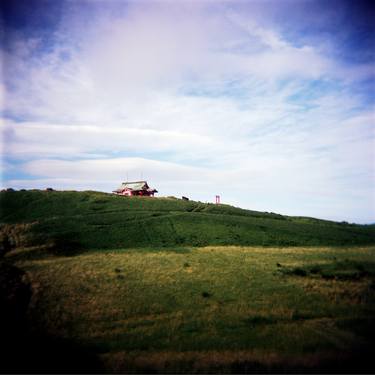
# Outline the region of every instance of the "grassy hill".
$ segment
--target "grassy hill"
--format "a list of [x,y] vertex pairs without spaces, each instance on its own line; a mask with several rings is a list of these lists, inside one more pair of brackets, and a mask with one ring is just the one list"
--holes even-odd
[[36,245],[47,244],[61,249],[94,249],[144,247],[155,246],[163,247],[176,246],[239,245],[282,246],[362,245],[375,243],[375,226],[340,223],[310,218],[284,216],[273,213],[268,213],[246,210],[226,205],[205,204],[200,202],[186,201],[174,198],[162,198],[122,197],[100,192],[48,191],[30,190],[30,191],[0,192],[0,225],[17,224],[22,233],[18,234],[26,244]]
[[0,228],[3,259],[0,264],[0,330],[4,335],[0,372],[9,373],[242,373],[341,373],[374,372],[375,298],[375,225],[359,225],[245,210],[225,205],[218,205],[168,198],[126,198],[98,192],[46,191],[0,192]]

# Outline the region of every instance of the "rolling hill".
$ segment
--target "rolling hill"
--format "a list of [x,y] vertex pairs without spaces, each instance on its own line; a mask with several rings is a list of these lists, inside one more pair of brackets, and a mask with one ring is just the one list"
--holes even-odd
[[127,198],[99,192],[49,191],[1,191],[0,238],[0,330],[4,335],[0,372],[11,373],[301,373],[374,372],[373,351],[375,296],[375,226],[340,223],[303,217],[291,217],[241,209],[226,205],[217,205],[171,198]]
[[342,223],[303,217],[292,217],[271,213],[246,210],[227,205],[218,205],[182,200],[175,198],[148,198],[136,197],[128,198],[105,193],[90,191],[79,192],[73,191],[50,191],[30,190],[28,191],[4,191],[0,193],[0,199],[2,232],[6,234],[11,242],[21,242],[25,245],[47,245],[51,248],[58,248],[60,252],[68,251],[116,248],[190,246],[224,245],[291,246],[330,246],[363,245],[375,243],[375,226]]

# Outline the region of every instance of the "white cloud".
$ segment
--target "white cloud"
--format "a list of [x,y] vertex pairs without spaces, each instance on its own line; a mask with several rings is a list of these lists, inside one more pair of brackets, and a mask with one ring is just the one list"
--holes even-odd
[[[4,150],[8,158],[17,160],[19,167],[9,164],[3,166],[13,177],[17,168],[35,179],[9,178],[7,183],[19,187],[50,185],[59,188],[90,188],[111,191],[127,173],[138,179],[141,172],[167,195],[186,195],[208,201],[219,190],[228,198],[228,202],[250,208],[328,217],[372,217],[370,213],[373,203],[374,153],[373,112],[367,107],[361,110],[361,97],[350,90],[353,81],[369,76],[372,67],[360,66],[350,69],[321,52],[319,46],[305,44],[297,46],[270,25],[264,26],[261,18],[226,9],[226,4],[213,7],[211,3],[187,2],[177,6],[170,3],[148,3],[146,12],[143,2],[131,2],[126,12],[116,15],[97,12],[84,31],[76,13],[73,21],[67,12],[57,33],[56,43],[46,52],[34,53],[42,41],[37,39],[19,40],[4,58],[6,66],[4,111],[15,118],[3,124]],[[340,89],[314,91],[314,97],[309,97],[309,82],[319,79],[327,85],[339,84]]]
[[[254,78],[270,80],[281,78],[318,78],[325,75],[337,76],[337,66],[312,46],[294,47],[274,31],[258,26],[259,20],[246,18],[246,26],[238,14],[214,11],[209,7],[195,3],[173,6],[169,3],[155,3],[145,11],[144,4],[131,3],[126,17],[100,16],[85,30],[74,30],[77,34],[69,38],[62,38],[47,52],[35,56],[32,52],[40,41],[33,39],[26,41],[19,41],[12,54],[5,56],[7,75],[12,77],[12,89],[6,95],[6,108],[15,113],[41,120],[82,122],[103,121],[109,122],[120,117],[126,118],[132,106],[141,106],[143,101],[153,99],[166,92],[173,94],[188,83],[199,82],[202,86],[208,82],[221,82],[235,78],[243,80]],[[60,33],[67,33],[70,20],[67,25],[62,23]],[[243,46],[235,50],[227,47],[231,45]],[[243,47],[250,43],[254,46],[249,50]],[[72,37],[76,43],[71,43]]]

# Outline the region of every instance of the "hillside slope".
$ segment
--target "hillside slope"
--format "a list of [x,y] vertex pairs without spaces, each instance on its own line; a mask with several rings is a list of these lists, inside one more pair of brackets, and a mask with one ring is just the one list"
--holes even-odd
[[339,223],[309,218],[283,216],[272,213],[265,213],[241,209],[226,205],[218,205],[168,198],[122,197],[100,192],[50,191],[29,190],[31,191],[0,192],[0,222],[3,232],[14,233],[15,223],[21,230],[22,241],[27,245],[35,245],[48,244],[60,249],[98,249],[111,248],[188,246],[221,245],[303,246],[348,245],[371,244],[375,243],[375,226]]

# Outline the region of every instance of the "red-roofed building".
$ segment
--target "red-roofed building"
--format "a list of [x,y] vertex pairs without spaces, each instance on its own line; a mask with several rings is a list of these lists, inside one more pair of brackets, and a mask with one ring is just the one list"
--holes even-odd
[[113,191],[114,194],[128,196],[154,196],[154,192],[155,193],[159,192],[155,189],[151,189],[148,185],[146,181],[138,181],[134,182],[123,182],[121,186],[117,189]]

